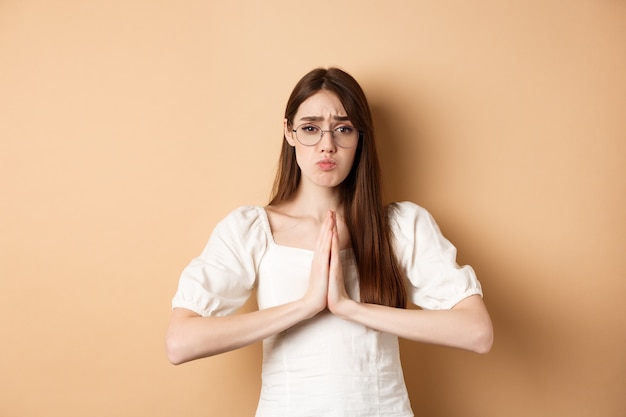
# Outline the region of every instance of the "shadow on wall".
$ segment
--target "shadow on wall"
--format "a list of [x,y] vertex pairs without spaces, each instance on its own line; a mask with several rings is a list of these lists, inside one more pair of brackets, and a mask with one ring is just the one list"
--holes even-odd
[[[599,415],[593,407],[600,404],[608,410],[626,410],[626,398],[616,404],[615,399],[620,397],[623,363],[616,363],[606,358],[624,358],[617,343],[609,343],[619,326],[618,319],[603,316],[601,305],[592,303],[594,310],[581,311],[580,306],[591,303],[579,297],[598,298],[605,304],[611,301],[583,291],[589,279],[580,278],[576,265],[565,265],[559,256],[546,256],[544,247],[532,247],[512,234],[520,232],[519,225],[502,231],[491,224],[467,225],[468,221],[488,221],[490,213],[500,210],[495,197],[480,184],[473,185],[485,201],[473,205],[471,214],[462,216],[463,222],[456,220],[457,207],[447,208],[454,189],[445,189],[454,178],[439,178],[446,162],[445,149],[438,143],[439,134],[424,114],[414,116],[404,113],[402,103],[386,93],[371,101],[382,170],[385,202],[411,200],[431,210],[445,235],[456,245],[462,257],[458,262],[472,265],[481,281],[495,330],[495,341],[491,352],[483,356],[464,351],[401,340],[401,350],[405,378],[414,410],[419,414],[437,417],[455,416],[462,407],[466,417],[498,415],[503,410],[511,410],[511,415]],[[551,282],[554,277],[569,276],[572,284],[565,288]],[[540,288],[528,282],[532,281],[544,283]]]
[[[497,269],[492,266],[486,254],[476,249],[471,253],[464,247],[458,247],[476,270],[488,296],[485,300],[493,318],[496,334],[496,345],[490,354],[483,356],[458,350],[401,340],[400,342],[404,373],[413,409],[419,414],[434,417],[443,417],[457,414],[461,402],[469,405],[477,403],[476,398],[484,397],[487,404],[491,394],[489,387],[500,377],[501,369],[494,369],[494,351],[512,343],[522,350],[520,340],[528,336],[513,333],[505,334],[500,329],[522,329],[516,323],[521,319],[503,303],[493,304],[488,301],[508,299],[505,295],[490,285],[497,277]],[[442,151],[436,149],[437,134],[430,130],[424,115],[408,115],[403,112],[402,96],[399,101],[391,97],[382,95],[370,101],[376,132],[377,146],[382,170],[384,197],[386,202],[410,200],[431,210],[430,204],[436,203],[443,190],[433,190],[439,181],[429,181],[429,176],[441,168],[434,165],[432,153]],[[452,223],[454,219],[446,219],[433,213],[445,234],[457,246],[460,240],[471,241],[471,239],[455,239],[453,228],[446,227],[444,223]],[[479,415],[487,410],[467,410],[466,416]],[[416,103],[412,103],[411,108],[415,108]]]
[[419,140],[420,135],[418,126],[404,123],[398,113],[393,111],[393,107],[386,105],[381,101],[370,102],[376,135],[377,147],[382,173],[383,191],[383,198],[385,202],[412,200],[417,192],[417,178],[413,175],[407,175],[410,167],[412,172],[422,166],[421,159],[422,153]]

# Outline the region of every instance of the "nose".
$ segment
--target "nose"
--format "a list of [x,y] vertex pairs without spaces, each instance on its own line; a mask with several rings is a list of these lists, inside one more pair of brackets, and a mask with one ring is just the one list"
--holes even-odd
[[321,151],[326,152],[336,152],[336,145],[334,141],[333,130],[323,130],[321,133],[321,138],[318,144]]

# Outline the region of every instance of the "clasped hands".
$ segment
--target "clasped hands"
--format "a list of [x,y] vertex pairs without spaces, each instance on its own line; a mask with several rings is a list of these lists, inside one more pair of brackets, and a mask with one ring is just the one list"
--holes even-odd
[[311,304],[315,313],[328,308],[331,313],[342,316],[342,307],[352,301],[346,291],[343,276],[340,254],[340,246],[337,225],[336,213],[329,210],[319,233],[312,262],[308,288],[305,297]]

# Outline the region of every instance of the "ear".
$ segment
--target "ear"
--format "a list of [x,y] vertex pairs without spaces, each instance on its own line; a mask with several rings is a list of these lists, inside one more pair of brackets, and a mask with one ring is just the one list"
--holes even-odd
[[284,122],[284,136],[290,146],[294,147],[295,146],[295,142],[293,137],[293,133],[289,126],[288,120],[285,117]]

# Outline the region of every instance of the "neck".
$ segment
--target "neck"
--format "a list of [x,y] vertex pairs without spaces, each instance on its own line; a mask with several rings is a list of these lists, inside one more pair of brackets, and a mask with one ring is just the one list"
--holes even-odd
[[301,214],[320,219],[325,218],[328,210],[332,210],[341,215],[343,214],[343,207],[341,206],[340,193],[337,188],[315,187],[303,187],[301,183],[292,200],[293,203]]

